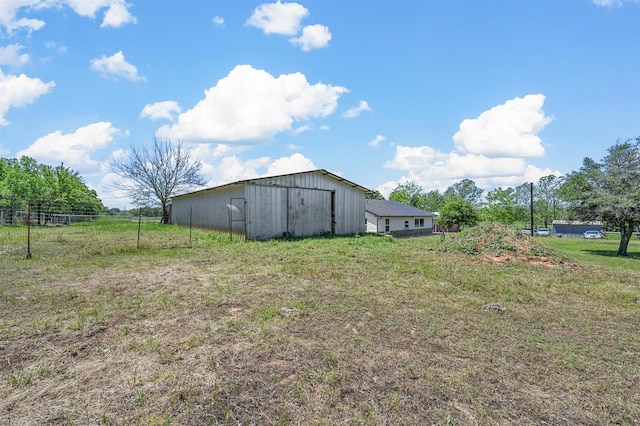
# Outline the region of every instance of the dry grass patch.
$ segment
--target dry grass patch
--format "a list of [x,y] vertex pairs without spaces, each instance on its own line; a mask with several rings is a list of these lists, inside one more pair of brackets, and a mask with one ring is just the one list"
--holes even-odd
[[[553,268],[525,262],[478,262],[461,253],[434,251],[439,239],[396,240],[370,236],[365,237],[252,243],[207,242],[188,250],[148,251],[107,255],[97,261],[90,255],[45,262],[0,258],[4,273],[0,282],[0,424],[38,424],[396,424],[633,424],[640,421],[640,338],[637,332],[640,325],[640,276],[560,262]],[[481,309],[495,302],[506,310]]]

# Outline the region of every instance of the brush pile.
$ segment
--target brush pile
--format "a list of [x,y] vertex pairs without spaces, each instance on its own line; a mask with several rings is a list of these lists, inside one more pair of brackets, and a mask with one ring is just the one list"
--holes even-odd
[[559,264],[565,262],[561,255],[536,238],[523,234],[518,230],[495,224],[493,225],[482,225],[466,229],[456,234],[447,234],[445,239],[440,243],[438,248],[442,252],[461,252],[471,256],[490,258],[496,261],[510,261],[508,260]]

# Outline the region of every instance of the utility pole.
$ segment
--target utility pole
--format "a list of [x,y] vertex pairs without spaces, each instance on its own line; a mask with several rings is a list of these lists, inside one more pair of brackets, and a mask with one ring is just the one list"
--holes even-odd
[[532,181],[530,184],[530,220],[531,232],[531,236],[534,236],[534,206],[533,187],[534,185]]

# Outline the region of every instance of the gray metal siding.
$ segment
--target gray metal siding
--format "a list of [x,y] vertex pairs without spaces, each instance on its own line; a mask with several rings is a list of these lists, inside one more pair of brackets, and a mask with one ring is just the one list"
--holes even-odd
[[[229,206],[232,198],[244,198],[244,189],[241,184],[237,186],[231,186],[214,192],[204,191],[189,194],[172,199],[172,222],[177,225],[184,226],[189,226],[190,222],[194,228],[200,228],[217,230],[227,232],[229,231]],[[235,221],[233,224],[233,232],[244,234],[244,223]]]
[[245,189],[246,209],[246,238],[249,239],[263,240],[275,237],[281,237],[286,231],[286,218],[283,214],[286,210],[286,189],[278,187],[270,187],[259,185],[246,185]]
[[280,237],[286,234],[301,236],[317,235],[332,232],[331,205],[332,191],[335,195],[335,234],[342,235],[365,233],[365,196],[363,191],[348,184],[319,172],[304,172],[302,173],[251,180],[216,189],[198,192],[178,197],[173,200],[172,215],[173,223],[185,226],[189,224],[189,209],[192,209],[193,226],[224,231],[229,231],[229,204],[231,198],[245,198],[245,222],[234,222],[234,232],[244,233],[247,239],[263,240]]
[[248,184],[245,191],[247,203],[247,239],[263,240],[287,235],[302,236],[318,235],[331,232],[331,191],[293,187],[268,186],[260,184],[254,185]]
[[336,191],[336,234],[341,235],[345,235],[365,232],[365,196],[363,192],[357,189],[345,185],[341,185]]
[[288,223],[290,232],[294,235],[320,235],[331,232],[331,191],[295,188],[290,188],[288,192]]
[[[297,174],[264,178],[254,181],[260,184],[255,186],[267,187],[273,185],[292,188],[326,190],[327,194],[335,191],[335,234],[340,235],[347,235],[366,232],[364,220],[365,216],[364,204],[365,196],[361,190],[318,172],[304,172]],[[297,235],[312,235],[322,233],[323,225],[317,224],[324,220],[321,212],[317,218],[305,217],[309,220],[313,220],[314,224],[304,228],[292,228],[290,223],[289,232],[293,232]],[[271,233],[271,237],[281,236],[283,232],[287,232],[286,223],[284,227],[277,228],[278,234],[269,232],[269,228],[274,226],[272,221],[263,224],[263,232],[256,232],[256,240],[258,235],[267,235]],[[285,211],[281,211],[280,218],[285,220],[288,216],[291,220],[291,214],[287,215]],[[330,195],[325,200],[330,217]],[[251,197],[247,196],[247,203],[252,206]],[[321,205],[315,200],[316,209]],[[248,206],[248,210],[253,208]],[[286,196],[286,193],[280,195]],[[287,205],[279,203],[278,205]]]

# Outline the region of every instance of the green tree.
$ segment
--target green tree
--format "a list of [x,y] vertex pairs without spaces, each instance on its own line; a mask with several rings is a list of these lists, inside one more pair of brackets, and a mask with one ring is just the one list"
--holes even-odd
[[516,200],[516,194],[514,188],[501,189],[503,188],[497,188],[487,193],[486,200],[486,204],[483,210],[484,217],[487,221],[510,225],[516,222],[521,214],[521,209]]
[[456,225],[460,226],[461,228],[467,226],[473,226],[479,221],[478,213],[474,206],[469,201],[456,197],[451,197],[445,201],[437,220],[439,224],[449,227]]
[[[88,188],[79,174],[63,165],[53,167],[39,163],[30,157],[23,156],[19,160],[13,159],[0,159],[0,206],[8,207],[10,210],[23,209],[30,203],[33,211],[51,213],[67,213],[80,212],[86,214],[98,214],[104,209],[95,191]],[[38,221],[42,218],[39,214]]]
[[540,178],[538,182],[534,186],[534,210],[536,218],[539,219],[539,223],[544,223],[544,227],[548,227],[550,222],[557,218],[556,217],[557,212],[561,209],[561,202],[558,194],[559,188],[562,182],[562,178],[554,175],[548,175]]
[[51,198],[51,203],[56,206],[56,210],[63,212],[83,212],[86,214],[98,214],[102,212],[103,206],[95,191],[88,188],[79,174],[62,164],[56,167],[48,169],[48,173],[53,184]]
[[372,193],[366,194],[366,199],[383,200],[385,200],[384,196],[377,190]]
[[432,212],[439,212],[444,204],[445,200],[444,195],[437,190],[433,190],[428,192],[425,196],[425,210]]
[[[515,192],[516,202],[518,206],[518,215],[517,222],[525,223],[529,225],[531,218],[531,183],[523,183],[515,188]],[[534,213],[535,211],[535,197],[534,199]],[[534,219],[535,222],[535,216]]]
[[157,200],[163,211],[161,222],[166,224],[170,222],[168,206],[171,197],[195,186],[204,185],[204,181],[199,173],[201,166],[200,160],[192,157],[191,151],[183,146],[182,142],[174,143],[168,140],[154,139],[153,145],[150,149],[131,145],[128,155],[120,158],[113,159],[111,163],[111,169],[125,179],[118,187],[126,192],[137,206],[145,206],[152,200]]
[[0,185],[0,194],[2,205],[9,208],[10,210],[25,209],[28,202],[36,202],[41,203],[45,197],[48,190],[41,175],[41,167],[36,161],[29,157],[24,156],[17,160],[13,159],[9,160],[4,160],[6,165],[3,173],[4,177]]
[[426,210],[426,194],[424,194],[422,187],[413,181],[409,181],[403,184],[400,184],[393,190],[389,196],[389,201],[395,201],[410,205],[421,209]]
[[619,140],[611,147],[600,164],[589,158],[585,158],[581,169],[566,176],[565,182],[561,187],[560,192],[577,218],[584,220],[591,220],[600,219],[617,227],[621,233],[621,238],[617,254],[621,256],[627,256],[628,244],[634,231],[640,224],[640,137],[633,139]]
[[457,197],[470,203],[475,206],[479,205],[482,196],[483,190],[477,187],[474,181],[469,179],[464,179],[459,182],[452,185],[447,188],[444,193],[445,198]]

